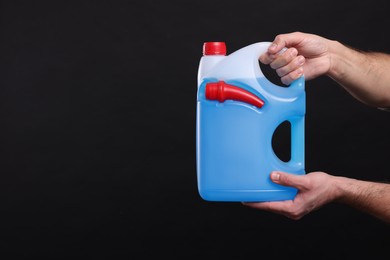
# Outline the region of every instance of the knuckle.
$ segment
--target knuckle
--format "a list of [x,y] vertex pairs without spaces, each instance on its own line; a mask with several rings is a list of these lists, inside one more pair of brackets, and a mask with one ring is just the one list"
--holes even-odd
[[284,53],[278,56],[278,61],[282,64],[287,64],[290,59],[289,56],[290,56],[289,52],[287,53],[288,54]]
[[276,36],[274,40],[276,42],[281,42],[283,36],[284,35],[280,34]]
[[[284,183],[285,184],[289,185],[290,181],[290,179],[287,175],[281,174],[280,177],[280,182]],[[286,81],[287,79],[287,82],[291,80],[290,79],[288,75],[287,75],[283,77]]]

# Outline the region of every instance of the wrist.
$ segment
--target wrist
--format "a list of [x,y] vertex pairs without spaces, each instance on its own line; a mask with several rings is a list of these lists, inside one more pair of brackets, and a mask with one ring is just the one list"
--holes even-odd
[[329,56],[330,64],[329,69],[326,75],[333,79],[337,82],[341,84],[348,82],[352,82],[356,80],[353,76],[357,74],[360,75],[366,72],[366,70],[361,68],[367,68],[368,57],[365,53],[343,44],[337,41],[330,41],[329,46]]
[[344,72],[343,68],[344,67],[340,65],[346,60],[342,57],[345,57],[346,48],[344,45],[337,41],[330,40],[329,43],[329,47],[328,51],[329,55],[329,68],[325,75],[329,76],[330,78],[337,79],[343,77]]
[[345,196],[351,188],[350,179],[345,177],[337,176],[332,176],[332,186],[334,187],[333,200],[336,202],[344,202],[345,198]]

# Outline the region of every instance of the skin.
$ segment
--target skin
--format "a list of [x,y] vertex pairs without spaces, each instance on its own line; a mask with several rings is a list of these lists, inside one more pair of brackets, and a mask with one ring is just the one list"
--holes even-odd
[[[267,52],[258,59],[264,64],[269,64],[281,78],[282,82],[287,85],[304,74],[306,80],[310,80],[323,75],[330,77],[349,92],[356,99],[369,106],[386,108],[390,108],[390,55],[382,53],[359,51],[335,41],[327,39],[317,35],[298,32],[277,35]],[[298,188],[298,192],[294,200],[265,202],[243,202],[243,205],[257,209],[264,210],[280,214],[292,219],[297,220],[331,202],[343,203],[373,216],[388,224],[390,223],[390,184],[384,183],[365,181],[338,176],[334,176],[324,172],[312,172],[305,175],[296,175],[284,172],[271,172],[270,179],[277,184]],[[282,48],[288,48],[282,52]]]

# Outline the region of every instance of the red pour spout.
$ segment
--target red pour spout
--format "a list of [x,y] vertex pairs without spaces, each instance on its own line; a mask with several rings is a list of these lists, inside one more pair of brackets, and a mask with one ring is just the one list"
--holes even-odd
[[264,101],[252,93],[244,89],[228,84],[223,81],[220,81],[212,83],[206,83],[206,90],[205,94],[207,99],[212,100],[218,100],[219,102],[223,102],[226,100],[235,100],[245,102],[260,108],[264,105]]

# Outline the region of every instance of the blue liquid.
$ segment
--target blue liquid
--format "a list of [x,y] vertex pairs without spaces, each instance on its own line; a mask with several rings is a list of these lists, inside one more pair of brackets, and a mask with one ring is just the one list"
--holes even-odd
[[[204,200],[213,201],[273,201],[294,199],[297,192],[296,188],[282,186],[272,182],[269,177],[270,173],[275,170],[283,171],[299,175],[305,174],[304,163],[304,128],[305,102],[304,79],[299,79],[287,88],[276,86],[264,78],[256,79],[242,79],[225,82],[250,91],[266,102],[261,109],[239,101],[229,100],[222,103],[205,99],[205,84],[216,79],[205,79],[198,89],[197,116],[197,127],[196,131],[197,145],[197,177],[199,194]],[[272,136],[277,127],[287,119],[291,124],[291,159],[288,163],[281,161],[274,152],[272,146]]]

